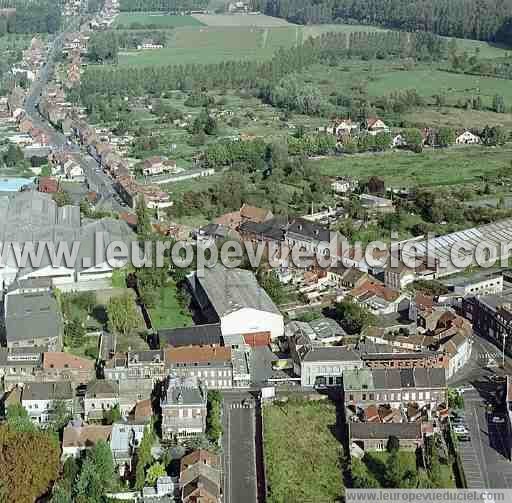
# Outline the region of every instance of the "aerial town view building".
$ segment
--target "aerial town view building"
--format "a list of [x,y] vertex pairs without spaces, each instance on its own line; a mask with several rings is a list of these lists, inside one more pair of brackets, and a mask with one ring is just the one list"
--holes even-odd
[[354,501],[394,501],[399,489],[423,502],[442,488],[444,501],[471,490],[472,501],[512,501],[512,6],[511,0],[6,0],[0,6],[0,501],[12,503],[334,503]]

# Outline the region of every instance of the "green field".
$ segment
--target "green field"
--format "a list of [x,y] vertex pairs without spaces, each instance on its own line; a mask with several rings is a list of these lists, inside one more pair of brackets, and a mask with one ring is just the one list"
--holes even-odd
[[431,69],[418,69],[406,71],[392,71],[380,73],[368,83],[368,91],[370,95],[379,96],[388,94],[392,91],[414,89],[422,96],[429,97],[437,93],[444,93],[448,99],[463,99],[475,95],[480,95],[485,105],[490,105],[494,95],[498,94],[503,96],[506,102],[512,102],[512,86],[510,81],[502,79],[459,74],[452,73]]
[[291,401],[285,404],[268,406],[263,409],[265,464],[269,494],[267,498],[268,503],[286,503],[293,502],[316,503],[333,503],[341,500],[343,485],[341,464],[342,448],[334,433],[336,428],[336,410],[333,404],[326,402],[299,402]]
[[348,32],[365,31],[374,31],[376,28],[366,26],[352,25],[296,26],[290,24],[282,26],[235,26],[182,27],[175,30],[166,48],[148,51],[132,51],[120,53],[119,58],[119,65],[133,65],[148,66],[174,64],[196,63],[200,64],[217,63],[228,60],[260,60],[269,59],[280,48],[288,48],[301,44],[310,37],[316,37],[330,31]]
[[311,165],[320,171],[323,175],[334,176],[349,175],[358,178],[367,178],[371,176],[380,176],[389,184],[396,187],[413,186],[432,186],[462,184],[477,181],[482,176],[488,175],[492,176],[499,168],[508,167],[512,156],[512,147],[498,148],[475,146],[464,146],[447,149],[427,150],[420,154],[402,151],[379,154],[361,154],[336,158],[327,158],[319,160],[309,161]]
[[149,310],[153,326],[154,329],[167,328],[175,328],[189,326],[192,324],[192,319],[189,312],[181,307],[177,298],[177,288],[174,282],[170,281],[167,286],[161,288],[159,294],[156,306]]
[[146,26],[150,25],[154,25],[161,28],[165,28],[189,26],[201,26],[204,24],[192,16],[171,15],[167,15],[143,13],[120,13],[115,20],[114,26],[117,27],[121,26],[128,27],[135,23]]

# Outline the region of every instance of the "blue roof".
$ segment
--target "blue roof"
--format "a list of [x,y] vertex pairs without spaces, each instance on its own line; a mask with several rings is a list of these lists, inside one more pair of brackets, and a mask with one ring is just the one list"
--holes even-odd
[[0,191],[11,192],[15,192],[20,190],[23,186],[32,184],[35,178],[29,179],[31,178],[18,178],[14,177],[14,178],[8,177],[10,178],[4,178],[0,177]]

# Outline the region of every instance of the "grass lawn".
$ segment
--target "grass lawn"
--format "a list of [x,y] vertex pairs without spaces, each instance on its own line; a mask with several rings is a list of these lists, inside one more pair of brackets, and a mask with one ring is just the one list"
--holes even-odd
[[333,176],[348,175],[363,179],[374,175],[384,178],[387,183],[396,187],[413,186],[432,186],[460,184],[477,181],[482,175],[492,175],[500,168],[509,166],[512,153],[512,146],[508,145],[502,148],[475,146],[454,147],[446,149],[426,150],[420,154],[403,151],[399,152],[395,151],[378,154],[363,154],[308,161],[324,175]]
[[186,308],[182,308],[177,299],[177,289],[176,284],[172,281],[170,281],[165,287],[161,288],[157,304],[154,308],[150,309],[150,315],[152,320],[153,328],[175,328],[188,326],[192,325],[192,319],[190,314]]
[[490,111],[469,110],[447,107],[437,108],[431,107],[429,108],[422,108],[402,115],[405,121],[412,123],[429,125],[431,127],[436,127],[445,126],[455,128],[468,128],[479,127],[487,125],[491,126],[496,125],[500,125],[508,129],[512,129],[512,113],[501,114]]
[[130,27],[134,22],[145,26],[152,25],[162,28],[166,28],[188,26],[203,26],[202,22],[192,16],[170,15],[142,13],[120,13],[116,18],[114,25],[116,27],[122,26],[125,27]]
[[292,502],[313,503],[329,503],[339,501],[344,491],[343,484],[341,462],[342,448],[332,431],[336,423],[336,413],[334,405],[329,402],[299,402],[291,401],[282,405],[266,406],[263,411],[265,462],[269,495],[267,499],[268,503],[288,503]]
[[473,95],[480,95],[484,104],[490,107],[494,95],[498,94],[503,96],[506,102],[512,102],[512,86],[508,80],[495,78],[451,73],[433,69],[414,69],[407,71],[390,71],[381,73],[368,83],[368,91],[370,95],[379,96],[388,94],[392,91],[415,89],[420,96],[429,97],[441,93],[445,94],[447,98],[454,101],[467,98]]
[[[385,478],[386,472],[386,465],[389,455],[388,451],[367,451],[363,459],[363,464],[367,471],[369,473],[378,481],[381,487],[385,487],[386,482]],[[440,463],[439,465],[441,474],[440,487],[446,489],[455,488],[456,486],[451,466]],[[401,461],[401,466],[411,469],[416,466],[416,453],[400,450],[399,453],[399,457]],[[423,470],[421,473],[425,476],[426,474]]]

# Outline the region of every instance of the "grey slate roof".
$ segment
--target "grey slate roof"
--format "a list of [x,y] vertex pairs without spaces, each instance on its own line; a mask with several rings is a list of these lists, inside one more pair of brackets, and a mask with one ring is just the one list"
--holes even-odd
[[8,342],[12,342],[37,338],[54,337],[58,336],[61,332],[62,328],[62,320],[55,297],[49,292],[35,292],[37,293],[13,294],[6,296],[5,307],[6,338]]
[[206,402],[206,393],[197,378],[168,378],[167,387],[161,402],[162,406],[171,405],[200,405]]
[[35,382],[31,383],[27,383],[23,388],[22,397],[22,401],[29,400],[71,400],[73,397],[73,390],[70,382]]
[[118,385],[115,381],[107,380],[96,380],[88,384],[88,386],[86,394],[86,398],[113,398],[119,396],[119,389]]
[[220,266],[210,268],[206,268],[202,277],[194,275],[195,280],[199,283],[207,295],[219,318],[244,308],[250,308],[281,315],[280,312],[263,288],[261,288],[252,272],[246,270],[235,268],[231,269]]
[[162,329],[158,330],[158,335],[160,347],[164,347],[167,345],[175,347],[194,345],[220,345],[222,340],[220,324],[206,324],[204,325],[198,325],[190,327],[170,329]]
[[315,361],[319,362],[326,361],[360,361],[360,356],[354,351],[337,346],[329,346],[325,347],[318,347],[304,348],[302,359],[304,361]]
[[417,422],[413,423],[366,423],[350,422],[350,439],[386,439],[394,435],[400,439],[415,439],[421,437],[421,424]]

